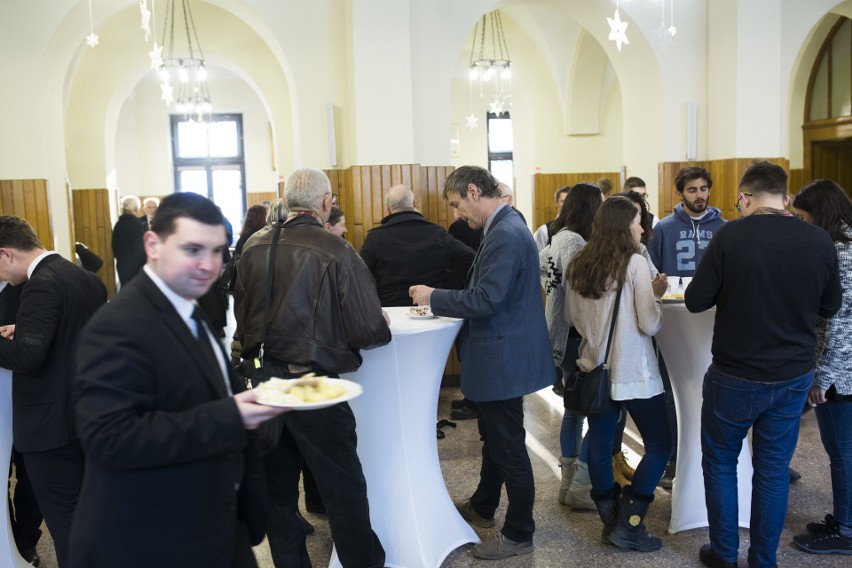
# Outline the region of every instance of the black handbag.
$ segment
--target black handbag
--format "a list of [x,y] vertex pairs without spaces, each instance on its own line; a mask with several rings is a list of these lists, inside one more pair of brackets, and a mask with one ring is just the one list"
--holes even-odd
[[233,293],[237,276],[237,263],[240,257],[240,253],[236,253],[234,254],[224,268],[222,273],[218,281],[218,287],[228,293]]
[[587,416],[604,414],[608,411],[610,400],[610,392],[609,369],[607,362],[618,313],[621,295],[621,288],[619,288],[617,295],[608,336],[604,362],[588,372],[582,372],[578,367],[566,376],[563,400],[565,409],[579,415]]

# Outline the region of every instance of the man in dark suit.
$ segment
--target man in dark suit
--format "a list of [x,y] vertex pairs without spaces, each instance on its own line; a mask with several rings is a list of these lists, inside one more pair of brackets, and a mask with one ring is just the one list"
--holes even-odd
[[388,215],[382,219],[380,226],[369,231],[362,246],[360,254],[375,279],[381,306],[411,306],[411,300],[408,293],[410,285],[419,283],[442,288],[462,288],[466,274],[476,254],[472,249],[453,238],[442,228],[428,221],[417,211],[413,192],[402,184],[390,188],[385,197],[385,205]]
[[500,559],[532,552],[535,525],[532,514],[535,493],[532,469],[525,444],[523,396],[552,384],[553,365],[540,288],[537,250],[530,231],[511,207],[501,201],[497,182],[486,169],[464,165],[448,176],[445,182],[444,197],[473,228],[484,228],[483,240],[463,290],[442,290],[420,285],[410,288],[411,297],[418,305],[431,305],[433,314],[466,319],[459,335],[459,356],[461,364],[461,386],[463,394],[478,404],[478,425],[483,444],[479,485],[471,498],[456,504],[462,516],[477,527],[489,528],[495,525],[494,515],[505,483],[509,503],[503,528],[496,536],[473,547],[473,556],[484,559]]
[[266,519],[259,459],[248,431],[285,410],[256,404],[256,392],[246,390],[227,364],[227,356],[212,334],[195,300],[206,292],[219,276],[226,239],[221,210],[206,198],[190,193],[176,193],[164,199],[144,240],[148,261],[142,272],[93,318],[81,334],[75,388],[79,429],[86,458],[86,474],[71,535],[70,551],[72,568],[121,567],[256,567],[251,545],[262,541]]
[[113,229],[111,246],[116,263],[116,268],[120,284],[125,285],[140,272],[146,261],[146,257],[143,242],[143,236],[147,229],[146,225],[141,222],[138,216],[141,207],[139,198],[131,195],[123,198],[121,202],[121,214]]
[[[39,566],[40,560],[36,547],[42,533],[40,528],[44,519],[38,505],[22,456],[13,446],[10,464],[14,464],[16,482],[13,496],[7,492],[7,498],[10,524],[17,548],[22,557],[33,566]],[[4,281],[0,281],[0,325],[14,324],[17,316],[22,286],[12,286]]]
[[67,566],[67,547],[72,518],[82,480],[83,458],[75,429],[71,395],[75,349],[80,329],[106,300],[106,287],[97,277],[58,255],[43,248],[31,226],[25,220],[12,216],[0,216],[0,279],[22,288],[16,325],[0,326],[0,366],[13,370],[13,438],[15,447],[22,455],[39,505],[53,539],[60,568]]

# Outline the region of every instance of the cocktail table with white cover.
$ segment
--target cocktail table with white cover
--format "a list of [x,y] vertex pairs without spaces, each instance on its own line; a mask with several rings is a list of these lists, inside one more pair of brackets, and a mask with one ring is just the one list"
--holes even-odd
[[[9,471],[12,444],[12,371],[0,367],[0,471],[4,477]],[[31,566],[19,555],[12,531],[8,508],[4,501],[1,507],[2,525],[0,525],[0,548],[0,566],[14,568],[26,568]],[[7,482],[3,481],[2,485],[5,489]]]
[[[704,375],[712,360],[711,349],[716,308],[694,314],[689,312],[682,301],[663,303],[663,326],[656,336],[671,380],[678,415],[678,446],[676,472],[672,493],[672,510],[669,532],[674,533],[695,528],[708,526],[702,466],[701,437],[701,412]],[[739,527],[749,527],[753,468],[749,446],[746,438],[738,462],[738,511]]]
[[[437,449],[436,420],[439,391],[444,367],[453,342],[463,321],[451,318],[411,319],[407,307],[385,308],[391,319],[392,341],[386,346],[361,352],[364,362],[357,372],[341,376],[363,385],[364,395],[349,402],[357,420],[358,452],[367,482],[371,522],[386,552],[386,566],[398,568],[438,567],[450,552],[468,542],[480,542],[476,534],[457,512],[447,491],[440,467]],[[340,566],[335,550],[329,566]]]

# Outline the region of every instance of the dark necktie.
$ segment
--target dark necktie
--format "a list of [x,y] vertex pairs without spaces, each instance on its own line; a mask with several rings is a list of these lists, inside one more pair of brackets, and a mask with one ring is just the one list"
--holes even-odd
[[216,355],[210,340],[205,314],[200,307],[196,305],[193,312],[192,317],[195,322],[197,331],[196,338],[198,340],[201,351],[211,371],[215,369],[215,377],[222,381],[228,391],[227,385],[221,371],[219,360]]

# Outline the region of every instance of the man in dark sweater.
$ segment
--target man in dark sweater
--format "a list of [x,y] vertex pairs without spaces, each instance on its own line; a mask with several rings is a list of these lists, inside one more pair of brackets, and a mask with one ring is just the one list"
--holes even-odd
[[431,287],[461,289],[464,285],[464,279],[473,261],[475,251],[449,235],[443,228],[428,221],[415,208],[416,204],[413,192],[402,184],[390,188],[385,198],[385,204],[388,215],[382,219],[380,226],[369,231],[364,241],[360,254],[373,275],[382,306],[410,306],[409,288],[414,284],[425,283]]
[[711,542],[700,549],[700,560],[709,567],[735,567],[739,542],[737,511],[737,458],[748,432],[752,428],[754,473],[748,564],[753,567],[776,567],[776,552],[786,513],[789,485],[787,469],[797,442],[800,417],[813,376],[816,343],[815,328],[816,316],[830,317],[839,309],[841,294],[836,255],[830,236],[816,226],[801,222],[787,212],[787,175],[781,167],[762,161],[750,165],[740,181],[738,207],[745,216],[718,228],[685,294],[686,307],[694,313],[717,307],[712,348],[712,363],[705,376],[701,427],[704,481]]

